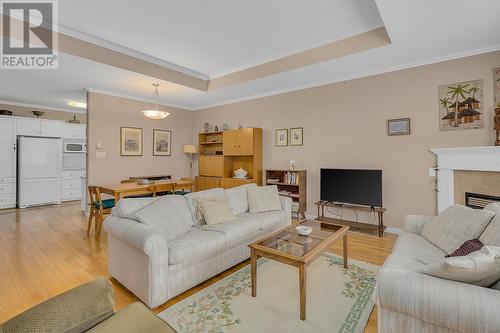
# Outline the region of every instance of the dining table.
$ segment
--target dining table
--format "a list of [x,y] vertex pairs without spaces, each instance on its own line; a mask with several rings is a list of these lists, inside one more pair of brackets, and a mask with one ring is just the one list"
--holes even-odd
[[141,185],[134,182],[100,185],[98,186],[100,193],[110,195],[114,197],[116,202],[122,198],[128,196],[154,193],[154,187],[153,185],[172,184],[177,187],[189,188],[194,189],[194,182],[191,180],[160,180]]

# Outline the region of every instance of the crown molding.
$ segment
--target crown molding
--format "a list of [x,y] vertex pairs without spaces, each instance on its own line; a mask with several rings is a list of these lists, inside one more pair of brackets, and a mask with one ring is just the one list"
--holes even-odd
[[403,65],[388,67],[353,75],[346,76],[328,80],[300,85],[288,88],[280,89],[269,92],[227,100],[203,106],[193,108],[193,111],[199,111],[215,107],[263,98],[287,93],[302,90],[318,87],[331,84],[343,82],[366,77],[393,72],[432,64],[449,61],[492,52],[499,51],[500,49],[500,44],[497,45],[461,52],[445,56],[430,58],[422,61],[410,63]]
[[102,47],[136,58],[182,73],[202,80],[209,81],[209,76],[190,69],[153,56],[110,41],[106,39],[90,34],[63,24],[59,23],[59,32],[74,38],[76,38],[96,45]]
[[119,93],[102,90],[93,88],[88,88],[84,91],[91,93],[95,93],[103,95],[111,96],[115,97],[128,99],[145,103],[157,104],[162,106],[175,108],[180,109],[187,111],[193,111],[195,110],[191,107],[185,106],[172,103],[167,103],[161,102],[159,103],[153,99],[150,99],[140,98],[136,96]]
[[45,110],[50,111],[54,111],[70,113],[76,113],[83,114],[87,112],[83,110],[69,109],[41,105],[25,103],[10,101],[4,100],[0,100],[0,104],[21,107],[37,109]]

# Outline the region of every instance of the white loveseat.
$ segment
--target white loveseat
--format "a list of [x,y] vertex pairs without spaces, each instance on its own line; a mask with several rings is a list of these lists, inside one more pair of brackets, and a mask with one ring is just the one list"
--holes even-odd
[[[376,291],[376,302],[378,309],[378,324],[380,333],[392,332],[396,333],[403,332],[413,333],[422,332],[474,332],[489,333],[500,332],[500,291],[495,289],[500,283],[495,284],[494,288],[487,288],[439,278],[421,273],[428,264],[442,260],[447,254],[421,236],[425,224],[434,217],[410,215],[405,219],[405,232],[398,237],[392,253],[387,259],[379,273]],[[498,213],[489,223],[479,237],[484,245],[500,246],[500,214]]]
[[[104,221],[104,228],[108,234],[108,249],[109,271],[111,275],[151,308],[155,308],[175,296],[227,269],[249,258],[250,254],[248,245],[262,237],[291,224],[291,198],[280,197],[281,210],[259,213],[249,213],[246,186],[257,186],[251,184],[229,189],[214,189],[192,193],[185,196],[173,195],[161,197],[175,204],[178,212],[190,227],[189,231],[168,243],[162,231],[140,222],[134,217],[134,212],[150,204],[155,198],[121,199],[110,216]],[[195,220],[196,199],[200,197],[220,197],[225,196],[235,216],[231,221],[211,226],[199,226]]]

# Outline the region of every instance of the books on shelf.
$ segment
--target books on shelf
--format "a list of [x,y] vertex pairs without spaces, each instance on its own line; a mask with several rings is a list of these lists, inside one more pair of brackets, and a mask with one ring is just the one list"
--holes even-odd
[[300,180],[300,176],[298,172],[288,171],[284,173],[284,183],[294,185],[298,185]]

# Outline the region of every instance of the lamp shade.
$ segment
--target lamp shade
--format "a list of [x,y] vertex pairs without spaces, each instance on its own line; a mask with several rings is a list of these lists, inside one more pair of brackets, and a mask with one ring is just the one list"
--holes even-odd
[[197,152],[197,146],[193,145],[184,145],[183,150],[184,153],[191,154],[196,154]]

